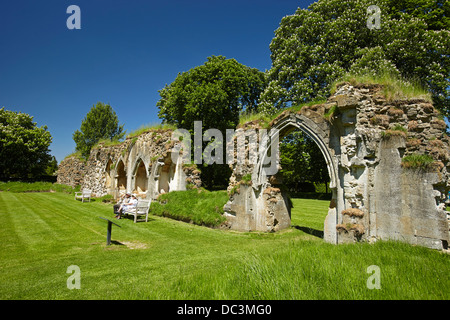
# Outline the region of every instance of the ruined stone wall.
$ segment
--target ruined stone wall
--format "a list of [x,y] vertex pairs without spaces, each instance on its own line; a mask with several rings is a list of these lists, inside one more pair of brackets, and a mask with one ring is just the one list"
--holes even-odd
[[110,145],[100,144],[92,149],[89,158],[86,162],[79,161],[69,158],[61,162],[58,169],[58,182],[73,185],[80,185],[84,188],[91,189],[95,196],[110,194],[117,197],[126,192],[136,193],[141,198],[150,198],[155,199],[159,194],[175,190],[186,190],[186,188],[197,188],[201,186],[200,172],[194,165],[183,165],[179,162],[175,163],[171,153],[175,144],[172,140],[172,130],[154,129],[135,137],[128,138],[122,143]]
[[[340,87],[331,101],[335,101],[339,108],[354,108],[356,115],[353,133],[342,136],[342,153],[340,167],[344,187],[345,209],[352,208],[360,210],[361,214],[353,216],[344,212],[338,218],[338,235],[343,242],[359,239],[374,240],[379,238],[400,240],[433,248],[440,248],[448,246],[449,234],[448,218],[444,203],[450,187],[450,140],[445,131],[446,125],[430,102],[418,99],[390,101],[383,96],[381,85],[363,85],[355,87],[348,84]],[[404,161],[411,155],[430,155],[434,161],[425,168]]]
[[[429,101],[417,99],[392,101],[385,98],[379,85],[353,85],[346,83],[337,88],[336,92],[326,103],[303,107],[299,111],[285,110],[264,129],[278,129],[280,139],[294,130],[303,130],[317,143],[326,161],[330,178],[332,197],[324,224],[324,240],[331,243],[342,243],[356,241],[375,241],[379,239],[394,239],[438,249],[447,248],[449,239],[449,214],[445,210],[445,199],[450,189],[450,140],[445,131],[446,125]],[[141,197],[155,199],[160,193],[201,187],[200,171],[193,165],[183,165],[170,154],[175,144],[170,130],[152,130],[115,145],[100,145],[92,150],[87,163],[82,163],[75,158],[69,158],[60,163],[57,182],[92,189],[97,196],[108,194],[117,196],[125,192],[137,193]],[[256,130],[258,138],[259,150],[256,161],[234,162],[231,166],[233,171],[228,189],[230,198],[224,209],[228,227],[233,230],[250,231],[277,231],[290,226],[290,201],[283,185],[282,175],[278,173],[267,174],[265,160],[269,157],[270,142],[274,138],[272,130],[267,134],[268,139],[262,137],[263,121],[256,120],[243,125],[243,130]],[[419,165],[406,161],[410,155],[431,157],[431,163]],[[235,160],[250,149],[250,141],[234,149]],[[279,170],[279,159],[274,158],[276,166]]]
[[[326,160],[330,177],[330,187],[333,194],[327,217],[324,223],[324,237],[326,241],[334,243],[357,241],[374,241],[378,239],[395,239],[434,248],[446,248],[449,240],[449,225],[444,203],[450,187],[450,140],[445,131],[446,125],[430,102],[417,99],[391,101],[385,98],[380,85],[367,85],[353,86],[347,83],[338,87],[336,92],[326,103],[305,107],[296,112],[286,110],[269,124],[269,128],[280,129],[280,139],[293,130],[302,129],[318,144]],[[264,151],[257,164],[232,164],[233,173],[229,184],[230,201],[224,206],[230,229],[243,230],[276,231],[290,225],[290,204],[284,191],[280,174],[264,176],[263,169]],[[409,155],[430,155],[433,163],[421,167],[405,161]],[[261,128],[256,120],[243,127],[250,128]],[[246,147],[239,152],[247,152]]]
[[57,183],[62,184],[68,185],[74,187],[82,184],[84,178],[85,172],[85,162],[76,156],[70,156],[63,160],[63,165],[58,166],[57,177]]

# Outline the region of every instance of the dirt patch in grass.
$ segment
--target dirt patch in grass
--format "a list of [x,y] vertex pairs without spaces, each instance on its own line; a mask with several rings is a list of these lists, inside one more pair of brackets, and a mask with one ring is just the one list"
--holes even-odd
[[131,249],[147,249],[148,247],[149,246],[145,243],[144,243],[137,241],[133,241],[129,242],[123,241],[125,242],[120,242],[128,248]]

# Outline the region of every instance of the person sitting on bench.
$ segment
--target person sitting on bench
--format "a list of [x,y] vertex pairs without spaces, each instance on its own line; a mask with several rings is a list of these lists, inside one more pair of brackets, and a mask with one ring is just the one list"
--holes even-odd
[[117,219],[121,219],[121,214],[122,214],[124,210],[128,210],[132,208],[136,207],[138,201],[135,194],[134,193],[131,197],[131,199],[128,203],[120,205],[118,212],[118,214],[116,217]]
[[123,194],[118,201],[118,202],[113,206],[114,210],[115,217],[116,219],[119,214],[119,210],[122,205],[127,204],[131,201],[131,194],[127,192],[128,193]]

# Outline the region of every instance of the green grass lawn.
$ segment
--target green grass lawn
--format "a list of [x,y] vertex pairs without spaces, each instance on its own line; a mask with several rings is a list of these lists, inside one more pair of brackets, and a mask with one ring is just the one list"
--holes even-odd
[[179,191],[175,191],[160,195],[157,201],[152,203],[152,214],[159,216],[166,217],[182,221],[196,223],[194,224],[213,227],[219,225],[226,220],[223,215],[223,207],[229,199],[228,195],[226,191],[215,191],[211,192],[204,189],[195,190]]
[[[341,245],[326,244],[320,237],[327,209],[328,201],[293,199],[292,228],[276,233],[242,233],[209,228],[153,215],[149,215],[149,222],[135,223],[130,219],[115,220],[121,227],[113,226],[112,237],[114,244],[106,247],[106,222],[98,217],[113,218],[112,206],[99,201],[84,203],[74,200],[72,195],[60,192],[52,193],[22,193],[0,192],[0,299],[248,299],[450,299],[450,255],[437,251],[396,242],[361,243]],[[80,268],[81,289],[67,289],[67,268],[73,264]],[[366,283],[371,274],[367,273],[367,267],[377,265],[380,269],[381,289],[368,289]]]

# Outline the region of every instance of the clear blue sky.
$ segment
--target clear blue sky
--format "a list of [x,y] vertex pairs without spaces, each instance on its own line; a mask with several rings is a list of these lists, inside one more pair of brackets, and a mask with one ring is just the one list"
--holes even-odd
[[[1,1],[0,7],[0,106],[9,110],[25,112],[33,116],[38,126],[47,125],[52,136],[51,154],[56,156],[58,162],[76,149],[71,134],[80,127],[82,120],[93,105],[100,101],[111,105],[129,133],[145,124],[161,122],[157,115],[158,90],[171,83],[179,73],[204,63],[209,55],[221,55],[262,71],[271,68],[269,44],[283,16],[293,14],[298,7],[305,8],[314,1],[284,0],[237,0],[219,1],[211,0],[171,1],[55,0]],[[69,30],[66,26],[68,5],[77,4],[81,10],[81,30]]]

